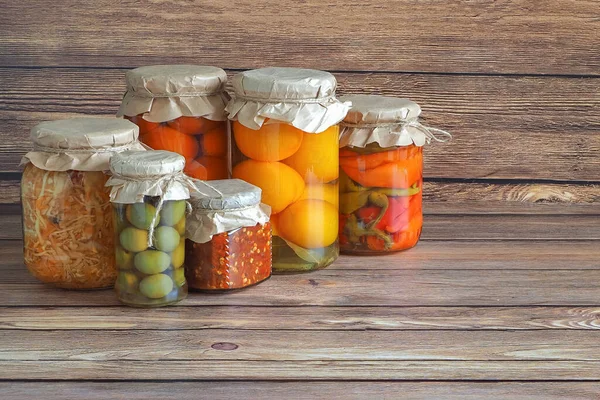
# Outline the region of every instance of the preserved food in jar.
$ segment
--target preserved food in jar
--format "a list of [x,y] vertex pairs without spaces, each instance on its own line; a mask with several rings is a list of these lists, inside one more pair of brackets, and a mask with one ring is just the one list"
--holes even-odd
[[[115,288],[120,301],[129,305],[151,307],[175,303],[186,297],[187,289],[183,266],[185,253],[185,237],[177,231],[178,224],[185,229],[185,200],[176,200],[164,201],[160,212],[156,214],[157,205],[160,201],[159,197],[146,196],[143,203],[125,204],[113,204],[116,229],[114,233],[116,246],[113,251],[116,256],[118,272]],[[149,246],[150,227],[155,215],[154,242]]]
[[187,294],[187,285],[184,271],[185,251],[186,200],[189,196],[189,187],[194,186],[182,173],[185,161],[179,154],[163,151],[149,151],[142,153],[122,153],[110,159],[110,168],[113,175],[106,185],[112,186],[111,199],[113,204],[114,216],[115,257],[118,269],[118,275],[115,286],[117,297],[124,304],[137,307],[158,307],[176,303],[185,298]]
[[25,156],[26,166],[23,173],[21,189],[23,215],[24,257],[25,263],[31,274],[41,281],[66,289],[95,289],[112,287],[117,277],[114,257],[113,223],[108,189],[104,187],[108,177],[101,171],[108,169],[109,154],[128,148],[144,149],[137,142],[137,127],[127,121],[99,118],[86,118],[41,123],[32,130],[35,149]]
[[342,252],[374,254],[408,249],[416,245],[419,239],[423,222],[422,205],[423,160],[421,147],[432,139],[444,141],[451,137],[447,132],[423,126],[416,120],[421,110],[416,104],[407,100],[378,96],[355,95],[341,98],[352,102],[353,107],[342,124],[340,159],[340,244]]
[[191,177],[204,180],[227,179],[230,174],[228,127],[224,110],[228,97],[224,90],[227,76],[222,69],[214,67],[186,65],[160,65],[142,67],[129,71],[126,78],[128,88],[118,113],[138,125],[140,130],[140,141],[153,149],[170,151],[182,155],[186,160],[185,173]]
[[336,79],[328,72],[289,68],[266,68],[240,73],[233,78],[234,97],[227,107],[232,120],[233,146],[233,177],[244,180],[262,189],[263,202],[272,208],[271,224],[273,233],[273,271],[280,273],[303,272],[325,267],[333,262],[339,254],[338,235],[338,219],[339,131],[338,122],[346,115],[349,105],[335,99]]
[[272,263],[271,228],[269,221],[269,207],[260,203],[261,193],[259,188],[237,179],[197,183],[198,194],[193,194],[191,200],[193,210],[189,217],[186,245],[186,278],[191,288],[206,291],[218,291],[244,288],[260,283],[271,276]]

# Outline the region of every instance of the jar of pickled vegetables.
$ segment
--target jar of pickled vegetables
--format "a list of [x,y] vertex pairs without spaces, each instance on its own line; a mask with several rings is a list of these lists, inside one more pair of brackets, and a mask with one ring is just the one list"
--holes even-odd
[[223,291],[243,288],[257,284],[271,277],[272,263],[271,228],[269,221],[270,207],[261,203],[261,189],[242,180],[231,179],[207,182],[195,181],[197,191],[191,196],[192,211],[188,217],[186,232],[186,277],[190,287],[201,291]]
[[421,110],[417,104],[406,99],[369,95],[342,96],[342,100],[352,102],[352,108],[341,124],[340,147],[340,244],[342,252],[371,254],[392,252],[408,249],[416,245],[420,236],[423,222],[422,205],[423,161],[422,146],[432,140],[443,142],[451,138],[450,134],[441,130],[424,126],[418,120]]
[[116,277],[113,244],[113,224],[108,189],[104,187],[108,178],[103,171],[108,170],[109,159],[112,154],[126,150],[144,150],[138,140],[138,127],[130,122],[119,119],[95,118],[77,118],[39,123],[30,133],[35,148],[25,155],[23,161],[25,165],[21,183],[21,190],[25,264],[32,275],[43,282],[67,289],[95,289],[112,287]]
[[217,67],[188,65],[158,65],[141,67],[127,72],[126,77],[127,89],[117,115],[125,117],[138,125],[140,130],[140,141],[156,150],[165,150],[181,154],[186,160],[185,173],[189,176],[202,180],[225,179],[230,176],[230,166],[228,136],[228,124],[224,109],[229,98],[224,89],[227,78],[225,71]]
[[118,272],[115,288],[119,300],[124,304],[137,307],[158,307],[176,303],[185,298],[187,294],[187,286],[184,272],[186,211],[190,188],[194,187],[190,179],[183,174],[185,159],[177,154],[165,151],[148,151],[144,152],[122,152],[110,159],[110,170],[113,174],[106,184],[111,187],[111,201],[113,205],[115,232],[115,245],[114,249]]
[[339,255],[338,236],[338,145],[339,123],[347,113],[349,105],[335,99],[336,80],[332,74],[323,71],[289,68],[266,68],[242,72],[232,79],[234,94],[226,109],[233,124],[233,177],[244,180],[262,189],[262,201],[272,208],[271,223],[273,234],[273,271],[277,273],[303,272],[325,267],[333,262]]

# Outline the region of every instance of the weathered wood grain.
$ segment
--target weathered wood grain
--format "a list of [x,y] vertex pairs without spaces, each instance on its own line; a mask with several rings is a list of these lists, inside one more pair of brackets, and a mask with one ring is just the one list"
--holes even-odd
[[[425,217],[421,240],[541,240],[545,239],[554,240],[600,240],[600,214],[580,215],[503,215],[499,216],[491,214],[460,215],[446,214],[441,215],[431,214]],[[5,229],[0,230],[0,240],[5,239],[13,240],[22,238],[21,223],[21,215],[0,213],[0,219]],[[4,205],[3,209],[14,210],[14,205]]]
[[0,307],[0,329],[13,330],[37,330],[41,331],[88,330],[132,331],[145,330],[198,330],[213,329],[236,330],[283,330],[350,331],[461,330],[493,331],[512,330],[600,330],[600,307],[376,307],[272,307],[242,306],[178,307],[176,312],[171,309],[158,309],[141,314],[139,310],[123,307],[17,307]]
[[599,384],[595,382],[499,382],[495,383],[477,382],[321,382],[317,381],[295,382],[192,382],[54,382],[50,385],[42,382],[20,382],[0,383],[0,388],[5,400],[20,400],[37,397],[42,391],[46,400],[79,400],[83,397],[89,400],[105,400],[111,398],[125,398],[133,400],[163,399],[175,396],[180,400],[197,400],[200,393],[207,398],[218,400],[243,399],[289,399],[302,400],[319,398],[353,400],[369,398],[382,399],[395,399],[401,394],[402,399],[409,400],[435,399],[440,400],[470,400],[493,399],[528,400],[539,398],[547,400],[568,400],[597,399]]
[[[547,306],[600,306],[600,294],[597,283],[600,278],[600,270],[510,270],[496,269],[475,271],[471,270],[331,270],[325,269],[310,274],[294,275],[277,275],[253,289],[223,295],[194,293],[181,303],[182,306],[359,306]],[[119,304],[111,290],[93,291],[69,291],[57,289],[37,282],[24,268],[0,278],[0,306],[114,306]]]
[[218,330],[198,330],[165,331],[161,330],[127,331],[3,331],[4,342],[0,354],[0,361],[50,361],[54,360],[77,361],[209,361],[229,360],[242,362],[255,361],[409,361],[435,360],[440,361],[600,361],[600,343],[597,332],[591,331],[495,331],[408,331],[400,332],[378,331],[293,331],[267,330],[263,331]]
[[[592,181],[600,181],[600,162],[597,155],[600,150],[600,98],[596,95],[600,89],[600,78],[512,77],[443,75],[339,73],[340,93],[355,92],[384,94],[409,97],[422,104],[424,120],[427,124],[450,130],[456,137],[450,144],[429,146],[425,152],[425,176],[436,178],[539,179]],[[30,128],[41,120],[69,117],[80,113],[110,116],[116,114],[124,89],[124,69],[18,69],[0,69],[0,80],[6,88],[4,95],[0,97],[0,118],[3,122],[0,149],[0,171],[11,172],[20,170],[17,166],[22,154],[31,147],[28,136]]]
[[[423,240],[414,248],[408,251],[385,256],[367,256],[355,257],[343,255],[326,269],[333,270],[390,270],[394,269],[405,270],[452,269],[479,270],[500,269],[571,270],[600,269],[600,247],[596,241],[474,241],[451,241]],[[2,271],[24,270],[22,241],[0,241],[0,257],[2,257]],[[20,282],[23,276],[17,275],[13,276],[7,274],[4,278],[4,282]]]
[[21,380],[25,377],[29,380],[113,380],[117,381],[138,380],[210,380],[214,381],[247,380],[330,380],[343,381],[362,380],[366,381],[411,380],[427,381],[454,380],[500,381],[510,380],[519,381],[543,380],[548,381],[597,381],[600,374],[600,362],[594,361],[439,361],[435,360],[419,361],[282,361],[260,360],[247,362],[232,360],[180,361],[131,361],[127,360],[107,361],[54,360],[52,361],[0,361],[0,380]]
[[[600,184],[537,184],[515,183],[484,183],[462,182],[447,183],[437,182],[425,182],[423,188],[424,214],[431,214],[577,214],[600,214]],[[0,180],[0,204],[18,204],[20,200],[20,181],[14,179],[10,180]]]
[[232,68],[259,67],[272,64],[343,70],[388,70],[401,71],[569,74],[599,74],[600,60],[595,50],[600,25],[593,11],[597,5],[593,0],[568,2],[556,0],[534,3],[521,0],[506,0],[495,3],[450,1],[416,2],[407,0],[350,3],[339,1],[286,1],[270,7],[247,1],[233,3],[222,0],[207,2],[183,2],[164,0],[149,3],[103,0],[91,4],[65,0],[50,7],[41,1],[11,2],[5,5],[0,21],[4,27],[0,49],[2,65],[135,66],[142,64],[189,63],[198,62]]

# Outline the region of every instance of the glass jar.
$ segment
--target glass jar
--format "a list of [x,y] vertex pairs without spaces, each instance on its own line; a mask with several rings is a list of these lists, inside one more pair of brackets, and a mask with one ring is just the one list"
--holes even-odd
[[107,177],[103,171],[108,169],[108,161],[111,154],[128,149],[144,150],[137,140],[139,128],[130,122],[117,119],[95,118],[77,118],[40,123],[31,130],[34,150],[26,154],[23,160],[26,164],[21,181],[21,190],[25,265],[33,276],[45,283],[68,289],[95,289],[112,287],[117,276],[113,251],[113,224],[108,191],[105,187]]
[[110,159],[110,169],[113,175],[106,184],[112,187],[110,200],[113,204],[115,227],[115,251],[118,274],[115,289],[118,299],[126,305],[138,307],[158,307],[176,303],[187,297],[187,285],[184,272],[185,250],[186,200],[189,196],[189,188],[193,184],[182,173],[185,162],[184,158],[175,153],[163,151],[123,152]]
[[447,132],[423,126],[417,119],[421,111],[417,104],[408,100],[381,96],[353,95],[341,99],[352,102],[353,106],[341,125],[343,129],[340,144],[340,246],[343,253],[374,254],[404,250],[414,247],[419,239],[423,223],[422,204],[423,166],[422,146],[431,140],[446,141],[451,137]]
[[209,183],[196,181],[197,190],[191,197],[192,211],[188,218],[186,249],[186,278],[191,288],[204,291],[224,291],[249,287],[264,281],[271,276],[272,264],[271,228],[269,221],[270,208],[261,202],[261,190],[257,187],[237,179],[214,181]]
[[336,80],[333,75],[323,71],[289,68],[267,68],[242,72],[233,78],[234,95],[227,107],[229,118],[233,120],[233,177],[244,180],[262,189],[262,201],[272,208],[271,222],[273,233],[273,271],[277,273],[303,272],[325,267],[333,262],[339,255],[338,236],[338,148],[339,122],[348,111],[348,104],[339,102],[335,97]]
[[166,150],[180,154],[187,160],[184,171],[188,176],[203,180],[224,179],[230,177],[230,169],[228,124],[224,109],[229,98],[224,90],[227,76],[224,70],[215,67],[186,65],[159,65],[142,67],[129,71],[126,75],[127,89],[117,116],[123,116],[138,125],[140,130],[140,141],[156,150]]

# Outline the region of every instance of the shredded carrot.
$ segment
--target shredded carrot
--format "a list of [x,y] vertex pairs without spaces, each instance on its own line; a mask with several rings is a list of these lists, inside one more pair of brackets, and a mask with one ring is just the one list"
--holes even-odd
[[114,257],[114,238],[112,214],[108,190],[104,187],[107,177],[101,172],[91,172],[69,171],[64,172],[46,171],[29,164],[23,173],[22,190],[24,245],[24,253],[25,263],[32,274],[41,281],[65,288],[76,289],[89,289],[109,287],[113,285],[116,278],[116,267]]

